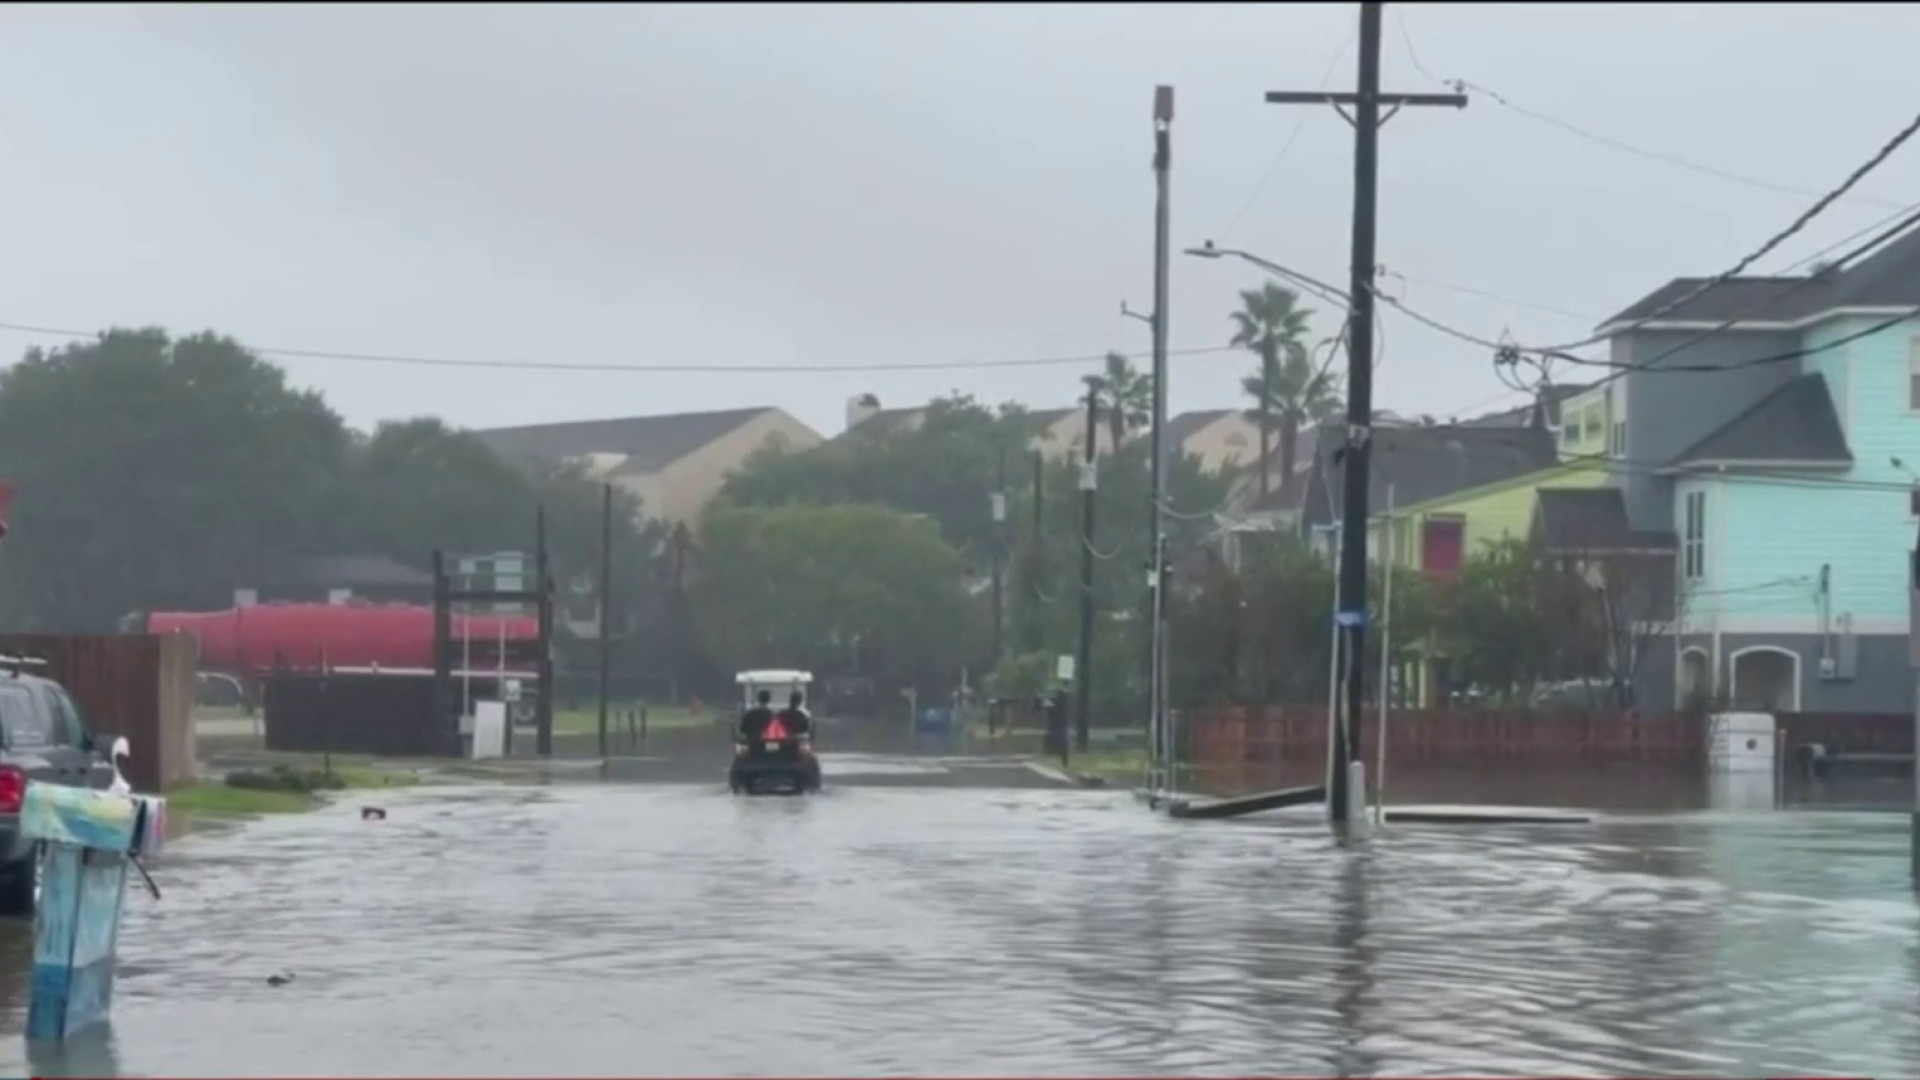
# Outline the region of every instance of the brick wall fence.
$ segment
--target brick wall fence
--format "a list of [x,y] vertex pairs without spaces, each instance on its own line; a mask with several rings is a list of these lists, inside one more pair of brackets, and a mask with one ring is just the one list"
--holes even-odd
[[[1409,710],[1392,712],[1387,723],[1389,762],[1466,765],[1500,761],[1531,765],[1578,765],[1612,763],[1705,767],[1706,720],[1699,715],[1640,716],[1612,713],[1540,712],[1517,710]],[[1327,751],[1326,707],[1182,709],[1183,759],[1203,769],[1324,762]],[[1914,717],[1903,714],[1834,714],[1782,713],[1775,720],[1785,732],[1783,751],[1815,741],[1833,750],[1900,753],[1914,751]],[[1363,750],[1370,760],[1377,749],[1378,712],[1368,714],[1362,726]]]

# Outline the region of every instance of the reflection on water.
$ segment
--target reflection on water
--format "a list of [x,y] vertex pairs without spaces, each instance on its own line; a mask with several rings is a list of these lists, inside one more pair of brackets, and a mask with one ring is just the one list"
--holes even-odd
[[187,842],[160,869],[165,901],[130,895],[114,1035],[27,1059],[23,1042],[25,928],[0,932],[0,1074],[70,1075],[937,1074],[1731,1075],[1841,1073],[1920,1076],[1920,920],[1907,881],[1904,815],[1723,810],[1608,818],[1593,828],[1397,829],[1368,847],[1336,847],[1313,810],[1239,822],[1171,822],[1114,793],[848,788],[807,800],[736,800],[705,786],[578,785],[542,789],[422,790],[388,798],[389,820],[363,824],[351,805]]

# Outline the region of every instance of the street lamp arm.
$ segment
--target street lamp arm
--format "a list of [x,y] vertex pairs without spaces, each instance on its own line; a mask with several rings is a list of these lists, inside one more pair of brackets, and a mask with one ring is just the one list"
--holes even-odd
[[1205,246],[1198,248],[1188,248],[1184,253],[1190,256],[1205,258],[1216,258],[1230,256],[1243,260],[1287,281],[1302,284],[1338,298],[1343,303],[1350,303],[1350,293],[1312,277],[1243,250],[1216,247],[1209,241]]

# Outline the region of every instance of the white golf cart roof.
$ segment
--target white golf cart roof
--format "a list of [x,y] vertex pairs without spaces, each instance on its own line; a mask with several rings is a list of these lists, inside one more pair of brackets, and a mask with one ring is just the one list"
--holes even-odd
[[810,672],[800,670],[766,669],[739,672],[736,676],[736,684],[743,686],[809,685],[814,680]]

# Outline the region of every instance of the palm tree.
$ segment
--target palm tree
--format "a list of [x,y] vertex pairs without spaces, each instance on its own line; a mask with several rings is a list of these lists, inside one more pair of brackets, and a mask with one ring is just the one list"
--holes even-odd
[[1299,306],[1297,293],[1268,281],[1259,290],[1241,290],[1242,309],[1230,315],[1236,330],[1230,343],[1254,353],[1261,360],[1258,372],[1243,379],[1243,390],[1257,402],[1254,412],[1260,424],[1260,491],[1263,496],[1270,492],[1269,461],[1276,422],[1280,439],[1282,485],[1292,480],[1299,432],[1305,425],[1337,414],[1341,402],[1328,364],[1314,365],[1305,337],[1310,333],[1311,310]]
[[1085,377],[1084,382],[1094,390],[1104,412],[1113,449],[1119,449],[1129,431],[1145,425],[1151,418],[1152,379],[1136,369],[1125,355],[1117,351],[1110,351],[1105,358],[1106,367],[1102,373]]

